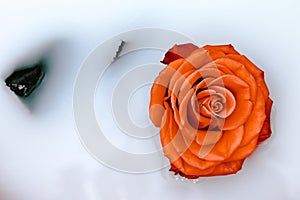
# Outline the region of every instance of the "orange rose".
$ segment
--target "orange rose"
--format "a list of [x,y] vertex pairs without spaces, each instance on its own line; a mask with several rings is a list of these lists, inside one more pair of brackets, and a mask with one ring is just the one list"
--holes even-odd
[[155,126],[160,127],[160,135],[164,153],[170,161],[172,171],[188,178],[233,174],[240,170],[244,161],[256,148],[258,144],[269,138],[271,134],[270,123],[270,116],[272,101],[269,97],[269,92],[264,79],[264,72],[257,67],[244,56],[239,54],[231,45],[195,47],[192,43],[182,45],[176,45],[166,53],[163,63],[167,64],[166,68],[162,70],[152,86],[150,106],[150,117]]

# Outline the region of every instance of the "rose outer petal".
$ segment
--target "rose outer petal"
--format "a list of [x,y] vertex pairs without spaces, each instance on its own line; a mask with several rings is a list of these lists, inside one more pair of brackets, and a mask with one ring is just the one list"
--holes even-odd
[[246,145],[253,140],[253,138],[257,137],[259,133],[262,128],[264,122],[266,118],[265,109],[265,102],[263,94],[259,88],[257,91],[257,98],[250,116],[245,124],[245,135],[241,144],[241,146],[245,146]]
[[[203,48],[209,51],[210,53],[219,52],[223,53],[223,55],[232,54],[240,55],[234,48],[231,44],[227,44],[229,45],[219,45],[215,46],[209,45],[204,46]],[[213,59],[215,60],[216,58],[214,57]]]
[[221,164],[215,167],[213,172],[210,174],[208,175],[211,176],[226,175],[233,174],[237,173],[240,169],[241,170],[243,163],[245,159],[241,159],[241,160],[234,161],[221,163]]
[[226,57],[228,57],[241,63],[245,66],[250,73],[254,76],[258,87],[260,87],[264,95],[265,99],[266,101],[269,95],[269,91],[264,80],[264,72],[261,70],[255,65],[246,57],[241,55],[237,56],[238,55],[229,55]]
[[202,158],[209,161],[222,161],[230,157],[233,152],[238,148],[241,142],[244,135],[244,126],[241,126],[237,128],[232,130],[226,131],[223,133],[221,138],[207,154],[202,157],[201,155],[201,159]]
[[262,70],[261,70],[249,60],[246,56],[240,55],[227,55],[227,57],[236,61],[243,64],[247,69],[254,77],[258,77],[262,76],[263,72]]
[[175,45],[166,53],[164,58],[162,62],[162,63],[167,64],[171,63],[172,62],[181,58],[185,58],[191,54],[194,50],[198,49],[198,47],[190,43],[187,44]]
[[159,75],[155,80],[151,89],[151,96],[149,108],[149,112],[150,118],[153,123],[156,127],[160,127],[162,118],[164,114],[163,108],[162,110],[161,107],[164,107],[164,100],[167,89],[171,78],[176,71],[177,69],[184,61],[183,59],[180,59],[175,61],[162,70]]
[[266,112],[266,118],[264,122],[264,124],[261,131],[259,135],[258,142],[259,145],[261,143],[270,137],[272,132],[271,130],[270,119],[271,110],[273,102],[269,97],[266,103],[266,109],[265,114]]
[[264,97],[261,91],[262,90],[258,90],[256,103],[255,104],[252,112],[248,120],[245,124],[245,133],[243,139],[239,148],[235,150],[231,156],[228,160],[232,161],[233,160],[239,160],[249,156],[257,147],[257,142],[261,128],[262,127],[266,117],[265,112],[265,104]]
[[174,147],[174,140],[173,136],[175,135],[176,136],[177,135],[179,130],[177,125],[173,119],[172,118],[172,111],[168,105],[166,105],[166,110],[164,115],[164,119],[161,128],[160,133],[161,145],[162,143],[164,153],[172,163],[176,161],[176,166],[179,168],[183,165],[179,154]]
[[[209,161],[223,161],[230,157],[233,152],[238,148],[242,140],[244,133],[244,126],[240,126],[239,128],[232,130],[228,131],[224,131],[221,135],[222,137],[217,139],[215,142],[210,145],[196,145],[196,143],[193,143],[189,148],[191,152],[196,155],[200,158]],[[209,136],[210,132],[208,130],[206,138],[208,136]]]
[[257,146],[257,142],[258,136],[254,138],[250,141],[250,143],[244,146],[240,146],[236,151],[234,151],[229,159],[226,160],[228,161],[236,161],[241,159],[245,159],[247,157],[251,155],[251,153],[253,153]]

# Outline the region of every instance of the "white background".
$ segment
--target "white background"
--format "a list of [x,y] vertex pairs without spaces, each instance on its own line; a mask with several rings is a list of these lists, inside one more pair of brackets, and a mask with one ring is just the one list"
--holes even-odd
[[[207,200],[224,199],[285,199],[292,200],[300,198],[300,175],[299,144],[300,138],[298,124],[300,88],[299,80],[300,12],[300,4],[298,0],[259,0],[245,1],[240,0],[180,1],[119,1],[115,0],[103,1],[62,1],[58,0],[46,1],[21,1],[12,0],[8,1],[0,0],[0,77],[2,82],[8,74],[12,72],[17,65],[37,58],[42,54],[46,53],[50,62],[47,76],[41,87],[31,101],[22,103],[1,83],[0,88],[0,200],[85,200],[118,199],[127,200],[173,199],[203,199]],[[165,170],[150,174],[134,175],[117,172],[103,166],[92,158],[83,148],[77,135],[72,112],[72,99],[73,85],[80,66],[90,51],[103,41],[121,32],[144,27],[153,27],[171,29],[186,35],[197,41],[198,45],[232,43],[238,51],[244,54],[265,71],[267,81],[274,103],[272,118],[273,136],[255,152],[245,163],[242,171],[233,176],[208,178],[195,184],[173,180]]]

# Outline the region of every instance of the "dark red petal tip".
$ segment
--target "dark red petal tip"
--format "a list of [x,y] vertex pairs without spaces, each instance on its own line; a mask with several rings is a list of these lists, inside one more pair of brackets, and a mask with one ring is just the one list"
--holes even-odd
[[164,64],[168,64],[175,60],[182,58],[186,58],[195,50],[199,48],[191,43],[189,43],[187,44],[175,45],[166,53],[164,58],[163,61],[160,61]]

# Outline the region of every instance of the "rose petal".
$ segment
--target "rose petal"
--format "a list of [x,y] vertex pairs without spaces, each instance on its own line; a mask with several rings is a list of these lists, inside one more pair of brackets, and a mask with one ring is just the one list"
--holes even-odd
[[[213,166],[218,163],[204,161],[198,158],[189,151],[187,146],[183,142],[182,138],[177,125],[174,120],[172,115],[172,111],[166,103],[165,122],[161,129],[161,140],[164,152],[164,153],[170,160],[172,164],[182,172],[188,171],[193,171],[199,173],[199,172],[204,173],[206,169]],[[211,173],[212,169],[210,169],[210,170],[205,173]],[[183,165],[181,160],[182,158],[185,162]]]
[[195,105],[194,107],[199,107],[200,104],[200,109],[199,113],[205,117],[212,118],[210,117],[214,117],[212,115],[212,111],[210,107],[204,104],[205,105],[201,105],[202,102],[199,101],[198,104],[198,106]]
[[251,74],[255,77],[260,77],[263,73],[263,71],[261,70],[255,65],[246,57],[242,55],[227,55],[227,57],[236,61],[243,64]]
[[261,129],[266,118],[265,111],[265,102],[264,97],[260,89],[259,90],[258,88],[256,97],[257,95],[256,101],[253,107],[253,109],[246,123],[245,124],[245,134],[241,144],[241,146],[245,146],[246,145],[253,140],[253,138],[257,137]]
[[226,118],[224,125],[225,126],[221,129],[224,130],[230,130],[234,129],[238,127],[246,122],[252,110],[252,105],[253,105],[249,98],[250,98],[249,89],[248,85],[243,82],[242,80],[235,76],[229,75],[225,75],[223,76],[218,78],[210,83],[209,86],[222,86],[226,88],[232,92],[235,97],[236,103],[236,107],[235,109],[230,116]]
[[223,95],[226,101],[225,104],[224,110],[219,113],[218,116],[224,118],[225,118],[232,114],[236,107],[236,101],[234,96],[228,89],[218,86],[210,86],[210,89],[216,91],[217,94]]
[[262,143],[264,141],[270,137],[272,132],[271,129],[270,122],[270,118],[271,110],[273,102],[269,97],[266,103],[266,108],[265,112],[266,114],[266,118],[264,122],[264,124],[262,128],[260,134],[259,132],[258,144]]
[[222,74],[234,75],[234,74],[228,67],[221,64],[214,62],[210,62],[212,63],[209,63],[202,67],[201,69],[213,69],[218,70],[222,72]]
[[241,146],[232,153],[231,157],[226,160],[228,161],[234,161],[246,158],[246,157],[250,156],[251,153],[256,149],[257,145],[257,138],[259,137],[256,137],[252,139],[247,145],[243,146]]
[[196,69],[199,69],[205,65],[212,62],[213,60],[208,51],[202,48],[199,48],[192,52],[185,60],[192,64]]
[[178,97],[179,102],[181,102],[185,95],[187,91],[189,91],[192,87],[193,89],[194,84],[197,83],[198,80],[205,80],[198,83],[202,86],[205,86],[206,84],[206,79],[211,77],[216,79],[216,78],[221,76],[220,72],[216,70],[210,69],[202,69],[195,71],[187,77],[186,76],[186,80],[183,83],[180,90],[181,91]]
[[204,145],[208,145],[215,144],[220,140],[223,134],[223,132],[221,131],[203,130],[198,130],[196,136],[195,141],[198,145],[199,149],[196,148],[197,151],[193,151],[194,154],[199,155],[200,147],[200,146]]
[[[234,48],[231,44],[227,44],[229,45],[215,45],[217,46],[207,45],[203,47],[203,48],[209,51],[210,52],[221,52],[225,55],[230,54],[235,54],[239,55],[239,54]],[[215,57],[214,60],[216,59]]]
[[217,141],[217,142],[212,148],[208,149],[204,149],[202,145],[202,147],[198,153],[199,157],[209,161],[222,161],[226,159],[231,156],[231,155],[239,146],[242,140],[244,133],[244,126],[241,126],[237,128],[232,130],[226,131],[223,132],[221,139]]
[[233,94],[236,98],[240,98],[245,100],[249,100],[250,98],[250,90],[247,84],[237,77],[232,75],[224,75],[220,77],[218,77],[213,81],[208,84],[209,89],[211,85],[212,86],[220,86],[225,88],[232,92]]
[[175,165],[180,168],[180,165],[183,165],[180,157],[180,153],[178,153],[174,147],[175,141],[177,137],[178,138],[179,129],[177,125],[173,119],[172,112],[172,111],[169,106],[170,105],[165,105],[166,107],[166,111],[164,117],[164,122],[161,127],[160,133],[160,137],[163,148],[164,153],[172,163],[174,162],[178,163]]
[[261,77],[257,77],[256,80],[257,85],[261,90],[262,91],[265,98],[266,101],[269,97],[269,91],[267,87],[266,82],[264,80],[264,73]]
[[[193,91],[191,90],[190,89],[183,99],[179,107],[180,122],[179,125],[181,127],[186,127],[184,128],[190,130],[191,133],[196,133],[197,129],[198,129],[197,125],[199,124],[200,127],[205,127],[209,125],[210,121],[210,119],[200,115],[195,116],[190,115],[193,113],[189,113],[188,110],[188,105],[193,96],[195,96]],[[192,135],[188,138],[194,138],[195,135]],[[197,120],[196,118],[194,122],[194,118],[195,117],[199,117]],[[192,124],[189,122],[195,123],[197,124]],[[196,126],[193,126],[194,125]]]
[[201,114],[197,112],[196,111],[191,102],[193,98],[190,98],[192,99],[188,102],[187,109],[187,116],[188,120],[193,127],[193,128],[198,129],[204,128],[208,126],[210,122],[210,117],[206,117],[206,116]]
[[188,44],[174,45],[165,55],[164,59],[163,59],[162,63],[167,64],[168,64],[176,60],[181,58],[185,58],[191,54],[194,50],[198,49],[198,47],[190,43]]
[[233,174],[237,173],[240,169],[241,170],[243,163],[245,159],[241,159],[241,160],[234,161],[222,163],[214,168],[214,171],[210,174],[208,175],[211,176],[226,175]]
[[[160,127],[162,118],[164,114],[160,108],[160,107],[164,107],[164,100],[167,89],[171,78],[176,71],[176,69],[185,61],[182,59],[176,61],[169,65],[163,70],[161,71],[159,75],[155,80],[153,85],[151,89],[151,96],[149,110],[150,119],[156,127]],[[156,105],[156,106],[154,106],[152,105]],[[157,105],[161,105],[159,106],[157,106]]]
[[[183,153],[181,157],[185,162],[183,168],[184,166],[184,168],[183,172],[189,172],[187,171],[191,169],[191,167],[198,169],[196,170],[200,170],[203,172],[197,172],[197,174],[202,173],[200,174],[205,173],[203,174],[208,173],[202,170],[204,170],[213,167],[219,163],[213,162],[209,162],[201,159],[192,153],[191,151],[187,150]],[[185,164],[188,164],[189,166],[190,167],[186,167]],[[192,175],[196,175],[195,173]],[[195,170],[194,168],[193,170]],[[186,173],[188,174],[190,173]]]
[[216,64],[225,66],[229,69],[238,77],[245,82],[249,86],[250,90],[250,98],[253,102],[256,97],[256,88],[257,88],[255,79],[254,78],[248,71],[244,65],[234,60],[227,58],[222,58],[214,61]]
[[168,92],[171,97],[172,108],[175,109],[177,109],[177,103],[180,104],[180,103],[178,100],[177,101],[179,92],[183,93],[180,90],[183,83],[190,74],[193,73],[194,69],[192,65],[191,65],[187,62],[183,62],[171,79],[168,88]]
[[170,170],[171,171],[175,172],[175,174],[179,174],[184,177],[191,179],[195,179],[201,176],[203,176],[201,177],[207,176],[213,172],[214,171],[214,167],[212,167],[205,169],[200,169],[192,166],[186,163],[180,168],[178,168],[172,163]]
[[264,72],[260,69],[254,64],[246,57],[241,55],[238,56],[234,55],[228,55],[228,57],[241,63],[245,66],[250,73],[254,76],[258,87],[259,87],[262,89],[265,99],[266,100],[268,99],[269,93],[268,89],[264,80]]

